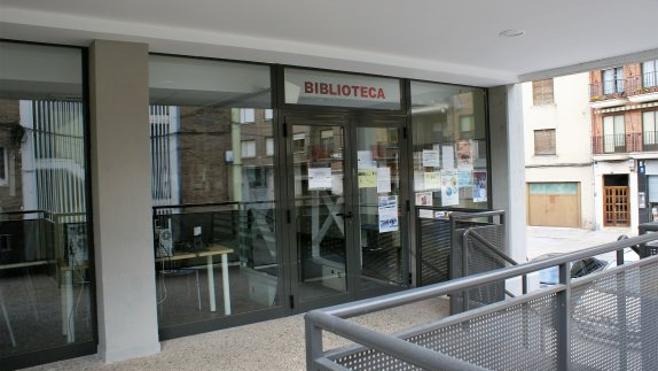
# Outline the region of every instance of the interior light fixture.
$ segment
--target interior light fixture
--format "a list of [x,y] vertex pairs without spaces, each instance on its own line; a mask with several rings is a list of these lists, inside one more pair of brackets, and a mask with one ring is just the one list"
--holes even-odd
[[507,38],[519,37],[525,35],[525,31],[524,30],[516,29],[508,29],[501,31],[499,34],[500,37],[509,37]]

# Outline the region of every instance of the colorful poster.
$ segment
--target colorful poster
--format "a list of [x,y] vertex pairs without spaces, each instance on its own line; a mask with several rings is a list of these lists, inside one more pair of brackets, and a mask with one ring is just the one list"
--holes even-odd
[[457,142],[457,165],[459,169],[473,169],[473,163],[472,142],[469,140],[462,140]]
[[415,193],[415,205],[418,206],[433,206],[433,192],[419,192]]
[[473,192],[473,202],[487,202],[488,198],[487,197],[487,171],[473,171],[473,181],[474,185]]
[[376,176],[377,188],[377,193],[387,193],[391,192],[391,171],[389,167],[378,167]]
[[440,156],[438,151],[434,150],[423,150],[422,153],[422,161],[423,167],[439,167],[441,166],[440,161]]
[[452,170],[445,170],[441,172],[441,200],[442,206],[453,206],[459,204],[458,179],[457,171]]
[[459,170],[458,173],[458,187],[460,188],[464,188],[471,187],[473,183],[472,182],[472,172],[469,170]]
[[428,171],[430,172],[425,172],[423,176],[424,182],[424,189],[427,190],[431,190],[435,189],[437,190],[441,188],[441,173],[438,171]]
[[376,168],[371,168],[367,169],[358,169],[358,184],[359,188],[371,188],[377,186],[377,172]]
[[399,216],[397,194],[392,196],[378,196],[378,217],[379,233],[393,232],[399,230]]
[[308,168],[308,190],[324,190],[332,188],[332,173],[330,167],[323,167],[321,168]]
[[452,145],[444,145],[440,148],[442,148],[442,155],[443,169],[449,170],[454,169],[455,160],[454,159],[454,146]]

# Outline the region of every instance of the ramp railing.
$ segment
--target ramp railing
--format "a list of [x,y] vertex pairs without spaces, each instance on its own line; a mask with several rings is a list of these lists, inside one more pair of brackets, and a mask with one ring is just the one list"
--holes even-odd
[[[556,370],[658,370],[658,256],[649,256],[633,262],[624,262],[624,251],[658,240],[658,233],[626,239],[541,260],[499,269],[441,283],[310,312],[305,315],[307,370]],[[482,306],[392,334],[385,334],[356,323],[349,318],[432,298],[472,290],[555,267],[559,269],[558,284]],[[571,264],[583,259],[616,252],[616,266],[578,278],[572,278]],[[351,341],[353,345],[336,349],[324,349],[322,339],[324,330]]]

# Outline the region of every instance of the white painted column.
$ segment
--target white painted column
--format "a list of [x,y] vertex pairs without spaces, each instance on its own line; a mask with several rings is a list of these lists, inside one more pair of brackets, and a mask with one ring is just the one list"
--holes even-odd
[[148,48],[147,44],[97,40],[91,45],[89,66],[91,119],[90,126],[93,219],[96,275],[99,353],[108,362],[149,355],[159,352],[154,261],[153,236],[151,221],[150,156],[149,150],[150,138],[148,108]]
[[489,101],[492,177],[493,208],[506,210],[506,234],[508,245],[508,254],[518,262],[525,262],[527,254],[526,241],[526,197],[523,122],[521,84],[491,88],[489,92]]

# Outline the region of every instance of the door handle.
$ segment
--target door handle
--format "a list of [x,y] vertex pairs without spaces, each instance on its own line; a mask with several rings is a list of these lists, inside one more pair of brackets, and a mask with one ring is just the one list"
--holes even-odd
[[342,217],[347,219],[348,218],[352,218],[353,215],[352,212],[349,212],[345,213],[336,213],[335,216],[337,216]]

